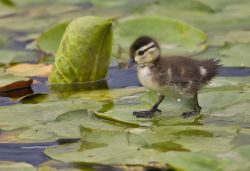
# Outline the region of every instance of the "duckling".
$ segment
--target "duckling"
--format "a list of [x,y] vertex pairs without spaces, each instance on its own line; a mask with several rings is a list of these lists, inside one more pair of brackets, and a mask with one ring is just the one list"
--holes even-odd
[[157,111],[161,112],[158,107],[168,93],[168,92],[172,92],[184,97],[189,97],[193,98],[193,111],[188,111],[181,114],[184,118],[200,114],[201,108],[198,102],[198,98],[197,93],[203,86],[208,84],[218,73],[221,61],[216,59],[196,60],[188,57],[176,56],[169,57],[161,56],[161,50],[159,44],[152,38],[147,36],[143,36],[136,39],[133,43],[130,48],[130,58],[129,67],[137,63],[137,75],[140,82],[143,86],[151,90],[158,92],[159,96],[158,101],[154,104],[150,110],[142,111],[134,111],[132,114],[139,118],[150,118],[154,116]]

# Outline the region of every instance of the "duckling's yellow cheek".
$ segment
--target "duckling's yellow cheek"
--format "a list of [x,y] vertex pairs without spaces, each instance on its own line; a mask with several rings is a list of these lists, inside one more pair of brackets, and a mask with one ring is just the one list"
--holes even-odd
[[135,61],[138,63],[143,63],[146,56],[135,56]]
[[147,62],[151,62],[151,61],[155,60],[155,56],[154,53],[148,53],[146,58]]

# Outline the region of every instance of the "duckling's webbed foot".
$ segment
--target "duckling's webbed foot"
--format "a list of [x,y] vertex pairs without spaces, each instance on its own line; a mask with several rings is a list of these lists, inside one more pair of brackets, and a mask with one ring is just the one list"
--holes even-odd
[[135,116],[138,118],[152,118],[155,114],[156,110],[157,111],[161,112],[160,111],[159,109],[152,109],[154,108],[151,109],[147,111],[134,111],[133,114]]
[[155,112],[161,112],[160,108],[159,110],[158,108],[159,104],[163,101],[164,97],[163,95],[160,95],[158,100],[157,102],[150,110],[146,111],[134,111],[133,114],[135,116],[138,118],[152,118],[155,114]]
[[199,112],[195,111],[189,111],[191,112],[186,112],[182,113],[182,115],[181,116],[185,118],[191,117],[199,114]]
[[193,103],[194,107],[194,111],[186,112],[182,113],[182,115],[181,116],[185,118],[191,117],[199,114],[201,110],[201,107],[199,106],[197,94],[196,92],[195,95],[193,97],[194,105]]

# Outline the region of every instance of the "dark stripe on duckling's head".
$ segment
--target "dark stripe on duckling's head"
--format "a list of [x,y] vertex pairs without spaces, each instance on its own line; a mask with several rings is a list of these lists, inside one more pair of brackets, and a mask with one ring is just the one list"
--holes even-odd
[[133,59],[134,59],[134,58],[136,54],[137,51],[138,55],[142,55],[145,52],[151,48],[155,47],[159,49],[160,51],[160,48],[157,42],[152,38],[148,36],[144,36],[137,38],[131,46],[130,49],[130,58]]
[[148,50],[154,47],[156,47],[155,43],[153,42],[149,43],[149,44],[144,46],[137,50],[136,51],[137,56],[138,55],[142,55]]

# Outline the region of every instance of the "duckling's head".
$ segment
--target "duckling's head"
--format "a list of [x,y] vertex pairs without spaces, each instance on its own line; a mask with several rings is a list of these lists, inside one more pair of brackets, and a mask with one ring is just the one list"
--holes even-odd
[[153,38],[147,36],[143,36],[138,38],[137,38],[131,46],[130,49],[130,57],[132,62],[135,62],[139,64],[149,64],[155,61],[160,55],[160,48],[158,44]]

